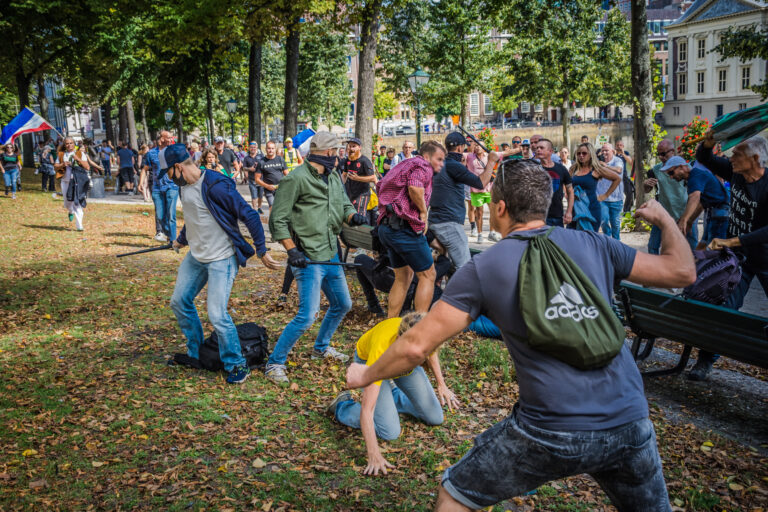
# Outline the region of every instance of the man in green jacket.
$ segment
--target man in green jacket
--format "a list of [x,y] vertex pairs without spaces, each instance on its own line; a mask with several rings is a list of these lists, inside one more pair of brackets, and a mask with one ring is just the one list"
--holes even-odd
[[284,328],[266,365],[265,376],[276,383],[288,383],[285,367],[288,354],[301,336],[313,325],[320,306],[321,292],[325,293],[330,306],[321,324],[313,350],[312,359],[332,358],[344,362],[350,358],[330,346],[330,339],[352,305],[343,268],[337,265],[307,264],[310,262],[339,262],[337,238],[345,221],[352,226],[366,223],[365,217],[357,213],[347,196],[339,174],[336,169],[338,165],[337,150],[341,145],[339,139],[329,132],[318,132],[313,136],[307,160],[280,181],[269,220],[269,226],[273,239],[280,242],[288,252],[288,262],[296,279],[299,296],[299,310],[293,320]]

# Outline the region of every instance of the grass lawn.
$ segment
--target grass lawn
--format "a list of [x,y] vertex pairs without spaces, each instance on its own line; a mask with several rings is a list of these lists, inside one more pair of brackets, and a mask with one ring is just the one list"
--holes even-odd
[[[385,457],[397,466],[387,477],[362,477],[366,458],[361,434],[333,422],[323,409],[343,386],[345,366],[309,360],[313,336],[302,337],[288,360],[293,387],[280,389],[255,372],[244,386],[226,386],[223,375],[166,367],[169,355],[184,350],[184,341],[168,304],[181,257],[170,250],[117,260],[115,254],[155,245],[152,206],[91,205],[86,210],[84,234],[75,231],[59,201],[39,191],[38,178],[25,171],[25,188],[16,201],[0,198],[0,510],[371,510],[430,510],[434,504],[441,472],[465,453],[476,435],[509,413],[519,394],[513,365],[501,344],[465,334],[449,342],[441,352],[446,381],[462,397],[462,409],[446,415],[444,426],[430,427],[403,418],[403,435],[396,441],[382,444]],[[768,463],[755,450],[689,425],[671,423],[651,404],[671,499],[680,510],[762,510],[768,507]],[[230,306],[235,322],[254,321],[266,326],[273,342],[296,309],[295,287],[285,306],[276,301],[283,273],[266,270],[255,258],[235,281]],[[605,495],[591,478],[582,475],[542,486],[535,495],[510,500],[492,510],[611,510]],[[337,348],[351,355],[356,338],[375,323],[365,310],[362,292],[352,276],[348,281],[355,305],[332,341]],[[211,330],[205,320],[204,291],[198,301],[206,332]]]

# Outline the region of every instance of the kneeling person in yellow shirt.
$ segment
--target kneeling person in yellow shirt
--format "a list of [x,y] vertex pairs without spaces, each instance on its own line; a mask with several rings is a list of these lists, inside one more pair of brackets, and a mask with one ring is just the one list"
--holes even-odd
[[[458,399],[446,386],[441,373],[437,354],[433,353],[427,360],[437,380],[439,400],[423,368],[419,365],[410,373],[391,380],[378,381],[363,389],[362,403],[354,402],[349,392],[342,392],[329,406],[329,410],[339,422],[350,427],[361,428],[366,445],[368,462],[364,475],[378,475],[379,471],[385,474],[393,465],[386,461],[381,454],[376,437],[394,441],[400,434],[399,413],[406,413],[430,425],[440,425],[443,421],[442,403],[451,409],[459,404]],[[403,317],[384,320],[365,333],[356,344],[355,363],[371,365],[381,356],[398,337],[425,317],[425,313],[409,313]]]

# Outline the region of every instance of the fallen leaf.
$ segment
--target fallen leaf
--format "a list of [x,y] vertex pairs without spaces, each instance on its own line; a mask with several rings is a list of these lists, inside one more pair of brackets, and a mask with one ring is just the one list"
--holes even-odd
[[267,465],[265,461],[260,458],[256,458],[252,463],[252,467],[258,469],[264,468]]
[[730,489],[734,491],[740,491],[744,489],[743,485],[739,484],[735,482],[732,482],[728,484],[729,489]]
[[273,501],[269,501],[264,503],[261,508],[262,511],[267,512],[271,509]]
[[685,502],[681,499],[679,498],[675,498],[673,501],[674,505],[675,505],[682,508]]
[[294,391],[298,391],[299,390],[299,386],[297,383],[293,382],[290,386],[290,390]]
[[91,465],[95,468],[101,467],[105,465],[105,462],[93,461],[92,461]]
[[36,450],[32,449],[27,449],[22,452],[22,455],[25,457],[36,455],[39,453]]
[[32,489],[40,489],[48,486],[48,482],[44,479],[40,479],[40,480],[31,481],[29,484],[29,488]]

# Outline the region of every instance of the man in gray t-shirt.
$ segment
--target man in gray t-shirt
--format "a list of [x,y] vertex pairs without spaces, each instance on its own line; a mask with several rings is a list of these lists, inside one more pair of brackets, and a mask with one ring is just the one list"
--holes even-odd
[[[552,480],[583,473],[592,474],[619,510],[670,510],[652,423],[649,418],[641,377],[626,345],[608,365],[584,372],[527,345],[527,329],[521,314],[518,293],[518,267],[528,242],[507,237],[459,269],[451,279],[441,299],[421,322],[404,334],[371,366],[352,364],[347,373],[348,388],[360,388],[378,380],[401,375],[417,365],[447,339],[463,330],[471,321],[484,314],[499,327],[503,339],[516,365],[520,398],[511,415],[478,437],[474,448],[444,473],[436,510],[482,509],[526,492]],[[636,211],[636,216],[660,227],[663,239],[661,256],[642,253],[596,233],[556,228],[549,234],[551,240],[569,255],[601,292],[606,301],[611,299],[614,280],[625,278],[640,284],[663,287],[685,287],[696,279],[691,251],[671,216],[654,200]],[[550,179],[537,163],[527,160],[506,161],[492,188],[491,227],[505,237],[511,233],[535,235],[546,232],[545,220],[553,192]],[[550,304],[540,304],[544,311]]]

